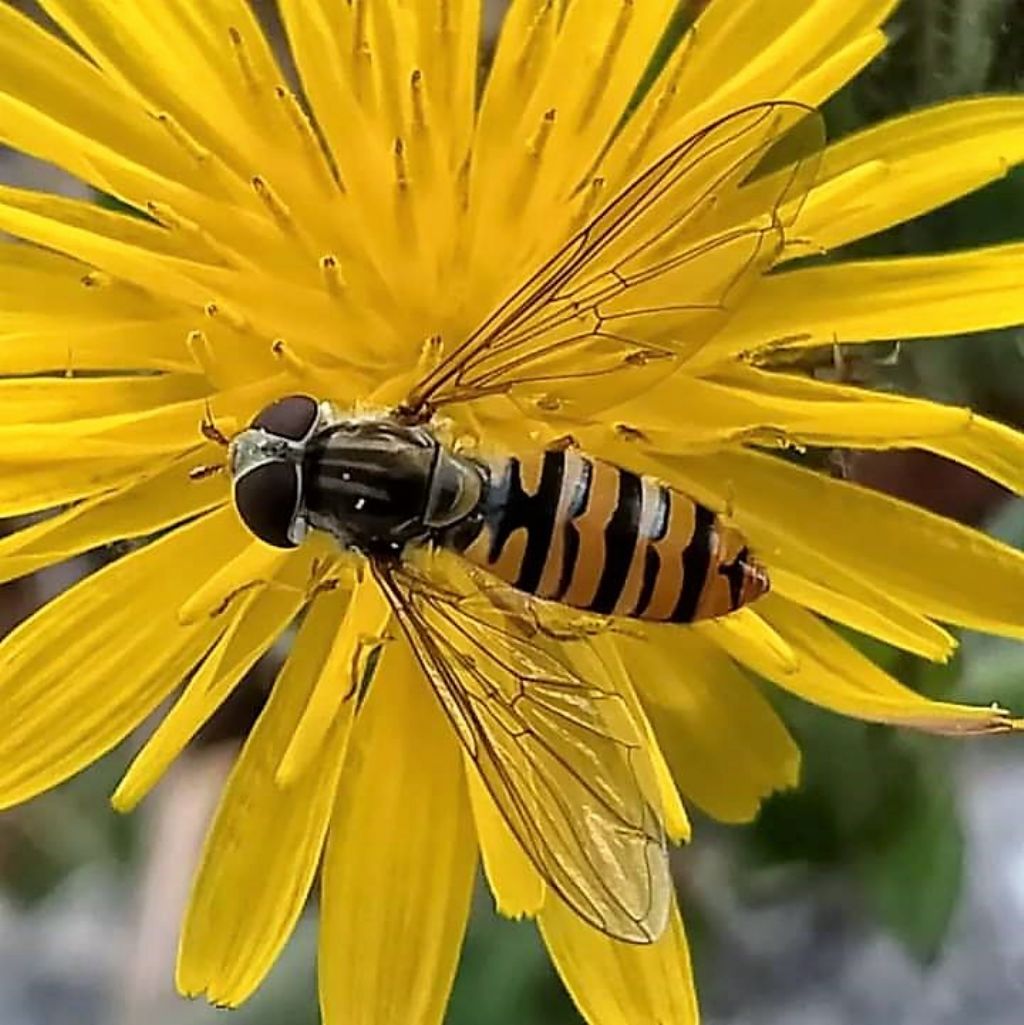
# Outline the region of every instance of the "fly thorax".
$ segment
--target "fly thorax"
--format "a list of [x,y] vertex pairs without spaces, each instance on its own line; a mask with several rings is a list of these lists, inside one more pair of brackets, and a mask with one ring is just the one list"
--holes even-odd
[[470,513],[479,499],[480,478],[471,465],[448,453],[426,428],[383,419],[345,421],[313,438],[308,447],[304,467],[306,512],[311,525],[332,533],[342,544],[370,553],[398,553],[408,544],[432,539]]

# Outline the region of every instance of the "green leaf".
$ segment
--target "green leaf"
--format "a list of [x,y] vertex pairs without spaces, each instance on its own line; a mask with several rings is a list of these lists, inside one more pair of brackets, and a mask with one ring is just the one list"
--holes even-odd
[[529,922],[513,922],[500,918],[488,908],[489,898],[480,892],[465,944],[458,974],[445,1021],[447,1025],[516,1025],[527,1022],[533,1025],[580,1025],[580,1020],[552,966],[535,927]]
[[932,757],[929,772],[917,780],[915,799],[905,807],[899,827],[863,853],[860,869],[866,895],[878,917],[919,961],[929,964],[940,951],[961,892],[964,872],[964,842],[951,785],[942,766]]
[[844,873],[862,890],[867,912],[898,938],[913,956],[926,963],[939,951],[960,893],[963,870],[963,841],[947,769],[953,745],[937,738],[910,735],[882,727],[849,721],[785,699],[778,703],[804,754],[801,787],[769,798],[748,834],[748,869],[755,874],[767,864],[802,867],[807,871]]

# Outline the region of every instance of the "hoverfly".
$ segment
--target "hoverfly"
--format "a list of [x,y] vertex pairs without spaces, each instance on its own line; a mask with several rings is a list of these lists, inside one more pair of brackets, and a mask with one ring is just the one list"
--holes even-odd
[[[313,530],[330,534],[341,547],[365,557],[435,692],[510,829],[545,881],[586,920],[614,939],[652,943],[665,928],[671,895],[664,830],[634,719],[618,694],[596,686],[567,658],[539,642],[530,609],[552,602],[605,616],[683,623],[725,615],[765,593],[769,579],[740,534],[711,510],[657,481],[567,447],[481,458],[457,452],[440,439],[434,415],[442,408],[557,381],[571,387],[599,374],[621,380],[626,398],[631,370],[650,363],[643,355],[658,347],[667,373],[679,366],[723,324],[733,300],[774,263],[813,176],[819,130],[811,112],[795,103],[764,103],[715,121],[653,164],[606,205],[477,329],[442,353],[398,407],[378,415],[347,415],[320,398],[291,394],[266,407],[231,443],[229,457],[236,511],[252,533],[274,547],[295,547]],[[468,571],[476,606],[413,564],[417,549],[445,551]],[[685,299],[666,307],[665,287]]]

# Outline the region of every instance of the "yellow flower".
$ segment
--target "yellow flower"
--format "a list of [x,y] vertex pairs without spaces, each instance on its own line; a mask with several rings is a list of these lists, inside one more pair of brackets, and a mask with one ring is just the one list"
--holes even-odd
[[[444,431],[496,451],[523,452],[571,435],[592,456],[655,476],[732,519],[770,569],[774,591],[749,609],[692,627],[650,626],[560,643],[538,636],[536,657],[558,657],[619,702],[627,742],[646,749],[649,799],[672,840],[689,834],[680,795],[727,822],[750,819],[764,796],[797,780],[799,753],[745,668],[808,700],[850,716],[946,733],[1009,729],[1003,712],[931,702],[899,685],[831,630],[818,614],[935,661],[949,658],[955,643],[941,622],[1017,637],[1024,634],[1024,558],[993,540],[906,504],[777,458],[781,446],[920,447],[965,464],[1021,493],[1024,445],[1016,433],[967,411],[773,371],[773,354],[890,338],[926,338],[1024,322],[1020,244],[923,258],[785,265],[886,229],[991,181],[1024,157],[1024,100],[993,97],[942,105],[830,145],[819,162],[789,145],[808,128],[795,103],[816,108],[880,52],[893,0],[711,0],[634,109],[637,87],[676,8],[676,0],[515,0],[482,89],[478,85],[479,0],[278,0],[298,78],[290,84],[244,0],[42,0],[77,50],[0,6],[0,139],[114,195],[134,212],[0,187],[0,229],[24,241],[0,246],[0,517],[59,510],[0,542],[4,580],[123,538],[148,542],[70,589],[12,633],[0,647],[0,807],[26,800],[78,771],[123,739],[186,678],[189,682],[116,791],[115,805],[132,808],[264,651],[305,611],[285,667],[230,779],[203,856],[182,940],[177,979],[184,992],[235,1005],[260,984],[295,924],[323,856],[320,992],[327,1023],[440,1022],[458,955],[479,851],[500,910],[537,918],[553,960],[590,1023],[692,1022],[697,1014],[678,909],[653,944],[623,944],[585,922],[545,883],[499,813],[392,617],[374,577],[320,536],[291,552],[256,543],[239,522],[225,474],[195,475],[196,466],[224,463],[211,427],[231,435],[278,396],[305,391],[349,409],[393,405],[644,169],[693,138],[702,156],[686,185],[711,197],[695,222],[682,213],[689,191],[653,206],[644,231],[687,259],[640,289],[656,316],[627,319],[632,357],[600,362],[600,347],[569,349],[506,394],[444,406]],[[706,251],[684,245],[687,231],[720,240]]]

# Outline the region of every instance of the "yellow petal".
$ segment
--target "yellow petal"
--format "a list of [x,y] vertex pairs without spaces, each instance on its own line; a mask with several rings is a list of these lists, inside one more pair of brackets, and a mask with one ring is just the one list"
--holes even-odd
[[[928,415],[927,410],[947,409],[934,402],[894,395],[880,395],[861,388],[814,380],[793,374],[771,373],[739,365],[730,368],[724,376],[729,383],[738,385],[743,391],[795,400],[802,407],[810,410],[819,405],[822,411],[844,403],[848,409],[869,409],[877,401],[880,409],[888,411],[893,433],[889,444],[896,447],[906,445],[927,450],[968,466],[1018,494],[1024,493],[1024,434],[980,415],[973,414],[959,422],[952,431],[914,439],[900,426],[906,413]],[[869,447],[861,436],[860,440],[834,440],[825,443],[851,447]]]
[[[516,4],[507,16],[481,103],[470,173],[470,211],[466,231],[473,243],[465,264],[474,285],[466,292],[482,317],[488,303],[538,257],[537,240],[545,238],[561,240],[567,236],[585,191],[576,187],[587,178],[622,116],[677,5],[671,0],[646,0],[640,3],[569,4],[560,12],[556,5]],[[492,188],[497,176],[509,184],[503,189]]]
[[1024,636],[1024,555],[984,535],[938,515],[848,481],[835,479],[758,452],[736,450],[711,457],[689,457],[660,461],[667,475],[683,490],[715,508],[731,507],[735,521],[770,564],[774,561],[821,584],[829,585],[832,566],[879,590],[925,617],[1008,636]]
[[320,991],[325,1025],[438,1025],[442,1021],[465,927],[476,861],[471,815],[458,745],[406,643],[388,644],[356,726],[348,769],[341,782],[324,861],[322,924],[320,947]]
[[[957,100],[886,121],[844,138],[826,149],[817,182],[790,233],[789,256],[798,256],[815,249],[833,249],[916,217],[1004,176],[1010,168],[1024,159],[1024,102],[1020,97],[991,97]],[[828,202],[824,201],[832,184],[869,163],[884,170],[841,199],[833,191]]]
[[[678,789],[654,728],[637,694],[638,682],[632,672],[632,664],[624,658],[621,641],[608,635],[599,635],[590,639],[588,646],[598,659],[619,693],[623,695],[631,715],[645,744],[654,776],[659,807],[667,838],[676,843],[688,842],[691,836],[691,826]],[[586,679],[595,679],[597,670],[586,671],[587,662],[580,659],[580,646],[572,646],[571,653],[576,657]]]
[[105,272],[187,304],[199,310],[216,297],[189,281],[190,262],[182,256],[177,257],[166,254],[170,234],[155,224],[103,210],[98,206],[0,185],[0,227],[18,237],[69,254]]
[[799,751],[780,720],[746,674],[715,644],[682,627],[666,627],[649,630],[644,641],[622,641],[624,653],[662,749],[680,790],[707,813],[723,821],[740,822],[752,820],[765,796],[796,784],[800,761]]
[[944,438],[969,430],[973,416],[969,410],[853,389],[834,393],[809,383],[802,392],[787,387],[788,377],[731,367],[714,379],[691,378],[677,373],[630,402],[615,406],[606,414],[615,421],[639,432],[645,446],[668,453],[711,451],[734,441],[770,446],[791,445],[875,448],[922,446],[933,438]]
[[223,562],[182,604],[178,611],[178,620],[185,625],[223,614],[229,607],[231,603],[253,589],[260,589],[270,582],[282,567],[288,563],[292,555],[290,551],[274,547],[252,539],[234,559]]
[[320,674],[347,598],[344,592],[336,591],[317,597],[294,642],[292,653],[274,684],[269,701],[245,743],[230,776],[205,844],[182,934],[177,969],[177,986],[188,996],[203,994],[213,1004],[234,1006],[245,1000],[264,978],[288,938],[306,902],[320,856],[343,761],[347,731],[334,728],[311,759],[310,772],[286,790],[275,782],[276,769]]
[[787,642],[761,618],[753,608],[745,607],[725,617],[693,625],[693,631],[706,637],[741,661],[744,654],[758,661],[772,664],[776,672],[784,674],[794,671],[798,664],[798,656]]
[[101,377],[81,379],[55,378],[27,378],[0,380],[0,424],[23,423],[42,423],[55,420],[78,419],[128,412],[204,397],[208,391],[199,375],[168,375],[148,377]]
[[[246,392],[226,392],[217,397],[216,405],[188,402],[131,413],[56,424],[0,427],[0,516],[12,516],[43,510],[141,482],[166,468],[175,456],[195,452],[194,465],[223,465],[224,449],[203,439],[200,428],[212,409],[218,427],[231,433],[237,424],[231,413],[232,397],[242,400],[238,410],[252,411],[252,396],[280,394],[280,386],[273,378]],[[53,460],[53,451],[61,451],[62,460]]]
[[281,125],[263,122],[264,133],[257,131],[260,100],[265,102],[271,119],[276,111],[265,100],[281,78],[251,9],[239,0],[220,0],[215,4],[183,6],[164,0],[153,0],[144,5],[111,5],[90,0],[45,0],[48,11],[108,76],[130,96],[140,97],[149,110],[169,112],[198,143],[239,166],[272,160],[271,138],[288,154],[292,138],[272,132]]
[[763,279],[747,296],[733,318],[691,363],[693,369],[747,353],[782,345],[788,348],[893,339],[939,336],[1010,326],[1024,322],[1024,291],[1020,287],[1020,269],[1024,245],[1010,244],[945,255],[853,262],[775,274]]
[[347,735],[364,695],[364,688],[371,684],[376,662],[389,639],[388,628],[391,621],[391,608],[371,572],[363,572],[345,605],[344,614],[335,624],[335,637],[318,678],[284,752],[276,776],[279,787],[288,787],[309,770],[329,733],[338,731]]
[[34,317],[22,317],[15,321],[0,321],[0,372],[10,376],[32,374],[107,371],[111,368],[140,371],[179,371],[192,369],[185,343],[192,322],[180,320],[147,321],[143,320],[94,324],[77,321],[66,323],[40,320]]
[[12,517],[49,509],[115,489],[129,487],[145,477],[152,464],[148,457],[135,453],[131,455],[96,455],[89,459],[68,463],[41,460],[34,465],[7,463],[0,456],[0,517]]
[[254,664],[270,647],[287,627],[306,600],[306,587],[310,579],[312,555],[308,550],[292,553],[269,580],[259,582],[220,614],[227,620],[223,635],[201,664],[180,697],[135,758],[112,797],[112,802],[119,811],[132,810],[159,780],[168,767]]
[[541,932],[556,967],[588,1025],[698,1025],[698,1012],[687,943],[678,908],[673,900],[669,922],[660,940],[648,946],[631,945],[609,939],[584,923],[557,898],[552,898],[538,917]]
[[916,729],[931,733],[957,735],[1005,731],[1014,728],[1006,713],[994,706],[983,708],[933,701],[908,689],[882,670],[809,612],[777,595],[766,595],[759,603],[759,613],[794,646],[799,653],[800,665],[796,672],[781,675],[766,666],[750,663],[751,668],[803,699],[845,715],[870,721]]
[[0,582],[16,578],[117,540],[146,537],[225,502],[226,486],[222,479],[211,477],[200,481],[189,478],[192,460],[179,460],[166,467],[157,466],[140,474],[140,479],[96,498],[84,501],[62,513],[50,517],[0,539]]
[[151,713],[209,648],[222,628],[212,622],[185,629],[178,624],[173,610],[195,584],[210,550],[231,554],[242,541],[232,510],[207,515],[93,574],[56,598],[6,637],[0,648],[0,705],[4,710],[5,727],[0,733],[0,808],[23,801],[60,782],[101,756]]
[[[8,4],[0,7],[0,64],[6,71],[5,92],[29,109],[42,111],[59,123],[81,126],[86,137],[113,151],[117,151],[172,174],[183,175],[190,170],[183,153],[175,149],[169,138],[141,108],[126,103],[124,95],[90,62]],[[45,159],[55,157],[55,153],[37,153]],[[71,168],[72,172],[85,168],[83,163]],[[73,159],[77,155],[69,152],[62,155]],[[26,139],[9,140],[25,145]]]
[[498,913],[511,918],[534,917],[544,904],[546,897],[546,885],[509,829],[473,764],[466,764],[466,774],[475,826],[486,876]]
[[773,565],[771,573],[773,591],[798,604],[840,623],[899,648],[936,662],[948,662],[957,647],[956,638],[942,627],[891,598],[882,589],[871,587],[834,566],[829,582],[809,579],[798,571]]
[[623,170],[639,163],[638,149],[650,161],[687,136],[726,113],[754,103],[785,99],[818,106],[854,75],[877,53],[882,43],[878,29],[895,5],[896,0],[776,0],[769,6],[757,0],[715,0],[704,7],[681,46],[675,60],[669,62],[647,100],[621,134],[603,171],[616,188],[623,183]]

